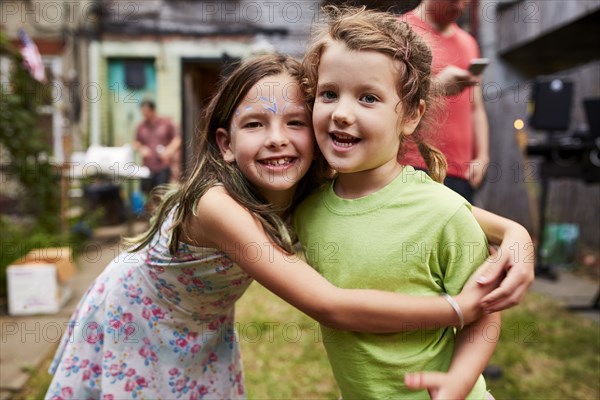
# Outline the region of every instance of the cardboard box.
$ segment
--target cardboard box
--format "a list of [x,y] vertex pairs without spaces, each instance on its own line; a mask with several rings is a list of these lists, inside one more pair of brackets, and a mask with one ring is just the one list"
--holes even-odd
[[53,264],[48,264],[37,263],[31,264],[10,265],[7,269],[8,302],[10,315],[23,315],[57,313],[70,297],[72,293],[71,288],[58,282],[57,266]]
[[76,273],[76,268],[73,262],[72,248],[68,247],[56,247],[52,248],[40,248],[31,250],[28,254],[12,263],[7,269],[7,276],[9,315],[49,314],[58,312],[63,305],[71,298],[72,291],[68,284],[69,279]]
[[31,266],[38,265],[45,265],[52,264],[56,266],[57,276],[58,282],[64,284],[76,273],[76,268],[73,262],[73,258],[72,249],[69,247],[54,247],[50,248],[40,248],[31,250],[28,254],[12,263],[11,265],[22,265],[26,264]]

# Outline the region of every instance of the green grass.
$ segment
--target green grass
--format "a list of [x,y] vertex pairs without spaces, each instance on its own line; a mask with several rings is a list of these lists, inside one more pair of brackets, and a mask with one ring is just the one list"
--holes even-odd
[[[497,400],[506,399],[560,399],[595,400],[600,398],[600,325],[570,313],[553,300],[531,292],[520,306],[503,312],[503,324],[500,341],[491,363],[500,366],[503,372],[502,378],[487,382]],[[248,395],[249,399],[338,399],[339,395],[318,333],[318,324],[255,283],[238,303],[237,310],[238,328],[244,363]],[[41,399],[51,379],[46,372],[48,361],[45,366],[32,373],[32,378],[20,399]],[[490,338],[497,333],[493,328],[488,331]]]
[[553,300],[536,293],[530,293],[522,305],[503,313],[502,337],[491,362],[502,367],[504,375],[501,379],[494,381],[488,380],[488,385],[497,399],[600,399],[600,325],[588,319],[582,318],[569,312]]
[[[503,377],[497,380],[488,380],[488,385],[496,399],[569,399],[594,400],[600,398],[600,325],[592,321],[570,313],[554,300],[536,293],[530,293],[520,306],[503,312],[503,320],[500,340],[491,363],[502,367]],[[285,303],[255,282],[239,303],[237,311],[249,398],[261,399],[270,398],[320,398],[335,399],[339,397],[322,345],[314,336],[317,323]],[[256,335],[244,335],[243,328],[250,329],[252,322],[263,323],[263,338],[255,342]],[[291,328],[287,340],[282,331],[285,324],[295,325],[303,330]],[[301,341],[293,342],[290,337],[292,332],[302,332]],[[266,334],[270,323],[280,323],[273,328],[272,340]],[[491,337],[499,333],[491,327],[486,333]]]
[[[236,310],[236,317],[239,325],[238,330],[243,358],[248,399],[339,399],[339,394],[320,337],[318,323],[274,295],[257,283],[253,283],[246,293],[238,303]],[[257,331],[262,333],[261,339],[256,340]],[[260,325],[260,330],[254,329]]]

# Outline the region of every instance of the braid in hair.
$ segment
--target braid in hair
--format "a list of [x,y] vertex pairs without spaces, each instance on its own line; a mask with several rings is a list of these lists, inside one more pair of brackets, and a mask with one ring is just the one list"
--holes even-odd
[[416,138],[418,149],[426,164],[431,178],[437,182],[442,183],[446,177],[447,165],[446,159],[442,152],[433,146],[430,145],[418,137]]

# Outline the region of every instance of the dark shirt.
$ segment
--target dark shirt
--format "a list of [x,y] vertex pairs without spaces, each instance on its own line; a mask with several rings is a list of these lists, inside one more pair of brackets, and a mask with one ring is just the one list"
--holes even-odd
[[149,168],[153,172],[158,172],[170,166],[160,159],[160,155],[175,137],[177,133],[174,125],[169,118],[159,118],[152,123],[149,121],[144,121],[138,126],[135,138],[138,142],[147,147],[151,150],[151,155],[143,158],[143,164]]

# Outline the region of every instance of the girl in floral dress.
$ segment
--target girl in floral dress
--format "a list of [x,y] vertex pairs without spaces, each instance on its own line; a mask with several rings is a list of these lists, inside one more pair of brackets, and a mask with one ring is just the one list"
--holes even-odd
[[[197,157],[189,178],[178,188],[165,193],[148,230],[130,250],[116,257],[90,287],[77,307],[50,368],[54,375],[46,399],[159,399],[246,398],[240,354],[234,326],[234,304],[254,279],[285,300],[325,325],[342,329],[370,332],[395,332],[413,326],[452,326],[458,323],[454,309],[442,297],[414,297],[372,290],[348,290],[335,287],[292,253],[294,240],[285,222],[294,208],[319,182],[319,174],[313,161],[314,139],[309,115],[298,83],[302,71],[298,61],[279,55],[267,55],[247,61],[223,81],[207,109],[196,150]],[[476,320],[482,312],[481,300],[492,288],[492,284],[481,284],[472,279],[455,298],[462,310],[466,323]],[[505,290],[529,285],[528,263],[518,262],[511,268],[522,272],[504,280],[496,300],[505,301],[512,295]],[[514,225],[483,215],[480,222],[492,237],[514,243]],[[486,272],[490,277],[499,274],[510,262],[508,256],[488,265]]]

